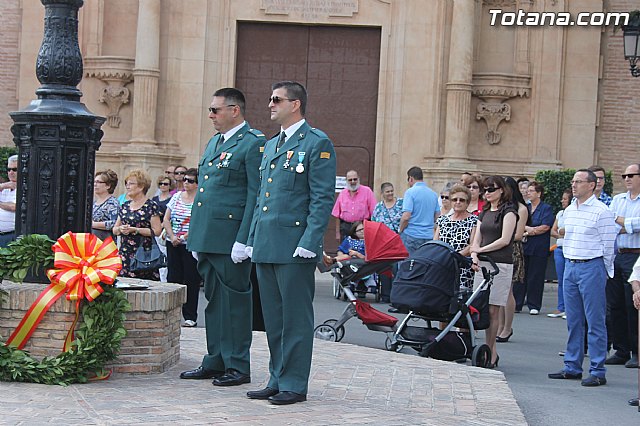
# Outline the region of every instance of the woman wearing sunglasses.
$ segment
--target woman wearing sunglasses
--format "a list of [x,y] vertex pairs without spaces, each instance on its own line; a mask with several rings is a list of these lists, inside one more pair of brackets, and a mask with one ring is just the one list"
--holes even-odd
[[[186,246],[189,235],[191,215],[194,200],[198,186],[198,171],[194,168],[186,170],[182,178],[184,190],[176,193],[169,202],[165,213],[163,223],[167,236],[167,266],[168,270],[167,282],[182,284],[187,286],[187,300],[182,309],[182,313],[185,320],[184,327],[195,327],[197,323],[197,312],[201,278],[197,269],[197,262],[191,252],[187,250]],[[180,180],[179,169],[176,166],[176,177]]]
[[492,268],[488,262],[480,262],[479,255],[489,255],[499,268],[499,272],[493,279],[489,299],[490,325],[486,332],[486,343],[491,349],[492,356],[490,368],[498,367],[499,357],[497,353],[496,339],[499,322],[499,310],[501,306],[506,306],[510,291],[513,269],[513,243],[517,220],[517,211],[511,202],[512,196],[511,191],[501,176],[489,176],[483,181],[486,203],[478,218],[478,225],[475,237],[470,249],[473,262],[473,268],[476,272],[474,283],[475,288],[483,282],[483,277],[479,267]]
[[485,203],[482,197],[482,177],[478,175],[471,175],[466,179],[465,184],[471,193],[471,199],[467,210],[476,216],[478,216],[483,209]]

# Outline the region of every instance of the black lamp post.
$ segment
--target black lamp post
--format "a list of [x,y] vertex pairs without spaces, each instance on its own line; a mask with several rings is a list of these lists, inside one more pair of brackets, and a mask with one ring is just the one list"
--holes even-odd
[[640,57],[640,11],[635,11],[631,13],[629,21],[627,25],[622,26],[624,42],[624,51],[625,59],[629,60],[630,66],[630,72],[633,77],[640,77],[640,71],[637,67],[637,62]]
[[[76,87],[82,79],[83,67],[78,41],[78,11],[84,0],[40,0],[45,7],[44,34],[36,64],[36,75],[41,85],[36,91],[38,99],[34,100],[24,109],[9,113],[15,124],[11,128],[15,143],[19,149],[18,176],[15,229],[17,235],[39,233],[56,239],[68,231],[79,232],[89,232],[91,228],[95,153],[99,147],[103,133],[100,128],[106,119],[91,113],[80,100],[82,93]],[[26,277],[30,281],[47,281],[45,276],[39,274]]]

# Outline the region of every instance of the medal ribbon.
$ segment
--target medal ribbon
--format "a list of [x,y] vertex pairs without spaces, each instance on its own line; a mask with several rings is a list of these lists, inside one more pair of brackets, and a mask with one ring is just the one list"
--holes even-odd
[[9,338],[6,344],[22,349],[35,330],[49,308],[65,293],[67,300],[76,301],[75,318],[65,340],[63,350],[68,352],[74,339],[74,330],[79,317],[81,301],[85,298],[91,302],[105,291],[100,284],[112,285],[122,267],[121,261],[116,245],[110,237],[102,241],[92,234],[68,232],[59,238],[52,248],[54,252],[54,269],[47,270],[47,276],[52,283],[37,297],[19,324]]

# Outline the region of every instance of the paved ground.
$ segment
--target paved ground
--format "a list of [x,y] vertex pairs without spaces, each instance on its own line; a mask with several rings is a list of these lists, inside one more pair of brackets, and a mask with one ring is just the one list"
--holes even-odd
[[181,361],[167,373],[149,376],[115,376],[105,381],[66,387],[13,383],[0,383],[0,424],[215,424],[219,423],[265,425],[305,424],[310,425],[354,424],[414,425],[516,425],[527,423],[501,372],[340,343],[316,341],[308,401],[290,406],[274,406],[265,401],[248,400],[245,396],[246,391],[261,388],[267,383],[268,352],[264,333],[255,333],[252,349],[253,383],[231,388],[213,387],[209,380],[199,381],[181,380],[177,377],[180,371],[198,366],[204,350],[204,329],[200,328],[184,329],[181,341]]

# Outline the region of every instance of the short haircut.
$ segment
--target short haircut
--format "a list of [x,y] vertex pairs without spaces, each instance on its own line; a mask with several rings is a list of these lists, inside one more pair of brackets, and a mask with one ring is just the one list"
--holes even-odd
[[467,187],[459,184],[457,184],[452,186],[449,190],[449,194],[450,200],[453,195],[453,194],[460,193],[464,193],[467,199],[468,204],[471,200],[471,193]]
[[221,88],[216,91],[213,95],[215,97],[224,97],[226,101],[229,105],[237,105],[240,109],[242,116],[245,116],[246,104],[245,97],[243,93],[239,90],[235,88]]
[[407,172],[407,176],[413,178],[418,181],[424,180],[423,179],[423,172],[421,168],[417,166],[412,166]]
[[175,180],[167,176],[164,176],[162,175],[158,177],[156,181],[157,185],[159,186],[160,183],[166,180],[169,180],[169,189],[171,190],[175,189]]
[[600,171],[601,172],[606,173],[606,170],[602,167],[598,165],[592,165],[587,169],[595,173]]
[[13,162],[17,163],[19,158],[18,155],[12,155],[7,159],[7,163],[13,163]]
[[293,100],[300,100],[300,112],[303,117],[306,113],[307,97],[307,92],[304,86],[300,83],[293,81],[282,81],[272,84],[272,91],[280,88],[284,88],[287,94],[288,99]]
[[529,185],[529,188],[534,187],[535,191],[539,193],[543,196],[544,194],[544,185],[536,181],[532,181]]
[[579,169],[575,171],[577,172],[575,173],[583,172],[587,174],[587,182],[595,184],[592,190],[594,192],[597,185],[597,177],[594,172],[588,169]]
[[193,176],[195,179],[197,184],[198,182],[198,169],[194,168],[190,168],[186,171],[185,176]]
[[393,188],[394,188],[393,184],[389,182],[386,182],[382,183],[380,188],[382,193],[383,192],[384,192],[386,188],[390,187]]
[[140,185],[143,189],[143,192],[146,196],[151,184],[151,178],[148,173],[144,170],[140,169],[133,169],[128,174],[125,179],[125,185],[129,180],[131,178],[135,178],[137,181],[139,187]]
[[113,194],[117,186],[118,182],[118,177],[115,171],[109,169],[104,170],[95,173],[95,177],[102,176],[105,182],[109,194]]

